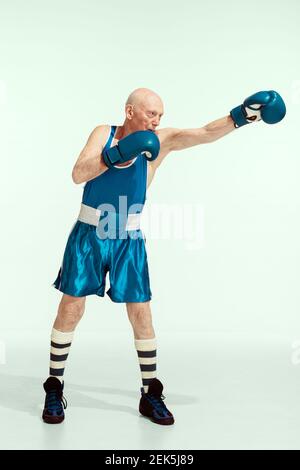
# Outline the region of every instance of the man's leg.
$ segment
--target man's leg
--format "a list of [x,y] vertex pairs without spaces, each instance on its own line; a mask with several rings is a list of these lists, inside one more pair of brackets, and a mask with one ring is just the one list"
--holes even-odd
[[66,401],[63,395],[63,390],[64,386],[63,377],[65,367],[65,363],[69,353],[75,329],[84,312],[86,297],[75,297],[64,294],[59,305],[57,316],[54,323],[51,334],[50,369],[50,376],[43,385],[46,393],[45,403],[42,417],[45,422],[52,424],[59,423],[64,420],[64,408],[66,408]]
[[52,329],[51,336],[50,368],[49,375],[57,377],[58,379],[62,381],[65,365],[69,352],[73,338],[75,329],[83,315],[85,308],[86,297],[75,297],[64,294],[63,295],[58,308],[58,312]]
[[138,356],[142,379],[143,386],[145,393],[147,393],[150,380],[156,377],[156,352],[157,346],[154,329],[153,330],[150,302],[134,303],[127,303],[126,305],[128,317],[133,329],[135,346]]
[[139,410],[142,415],[148,417],[157,424],[164,425],[170,425],[174,423],[174,418],[172,414],[165,406],[163,393],[163,385],[156,377],[156,351],[157,347],[154,329],[153,330],[150,302],[145,302],[141,303],[127,303],[126,306],[129,319],[133,328],[135,345],[138,355],[142,378],[143,387],[141,390],[142,394],[139,405]]

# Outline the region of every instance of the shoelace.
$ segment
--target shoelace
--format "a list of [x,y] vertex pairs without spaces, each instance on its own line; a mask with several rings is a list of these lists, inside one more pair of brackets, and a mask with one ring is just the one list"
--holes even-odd
[[67,407],[67,401],[65,397],[63,395],[60,397],[57,391],[58,390],[50,390],[47,394],[47,398],[46,405],[50,412],[51,411],[56,411],[59,404],[59,407],[63,406],[64,409],[68,408]]
[[166,398],[162,393],[161,397],[157,397],[157,396],[151,394],[147,394],[147,397],[154,408],[161,416],[164,416],[165,413],[169,413],[167,409],[165,403],[164,405],[163,400]]

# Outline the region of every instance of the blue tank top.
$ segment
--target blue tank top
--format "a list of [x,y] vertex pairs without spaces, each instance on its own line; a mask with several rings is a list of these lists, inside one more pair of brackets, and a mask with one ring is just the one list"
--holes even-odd
[[[117,213],[124,213],[124,202],[126,198],[122,198],[123,202],[119,205],[120,200],[118,196],[127,196],[127,201],[126,205],[127,207],[126,213],[134,213],[141,212],[146,199],[147,173],[147,160],[145,156],[141,154],[133,160],[128,166],[115,166],[107,170],[102,174],[87,182],[84,187],[82,203],[92,207],[97,208],[102,204],[111,204]],[[104,149],[110,148],[118,126],[111,126],[110,134],[106,143]],[[135,208],[129,209],[134,204],[142,205],[140,209]]]

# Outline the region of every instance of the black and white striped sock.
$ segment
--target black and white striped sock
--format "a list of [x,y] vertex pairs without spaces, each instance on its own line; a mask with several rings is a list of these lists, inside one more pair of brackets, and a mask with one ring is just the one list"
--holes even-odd
[[50,362],[50,368],[49,375],[58,378],[62,383],[65,366],[65,363],[67,359],[73,338],[74,334],[74,331],[69,332],[65,332],[59,331],[53,328],[51,334],[51,339]]
[[144,339],[134,340],[138,356],[142,378],[142,382],[145,393],[149,392],[148,391],[148,386],[151,379],[156,378],[156,364],[157,346],[157,342],[155,337],[151,339]]

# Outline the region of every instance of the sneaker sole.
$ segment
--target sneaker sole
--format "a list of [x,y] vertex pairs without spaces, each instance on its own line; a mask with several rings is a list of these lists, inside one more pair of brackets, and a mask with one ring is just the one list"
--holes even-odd
[[154,423],[160,425],[171,425],[175,423],[175,422],[174,418],[169,418],[162,421],[157,420],[151,416],[149,416],[145,415],[140,412],[141,416],[142,416],[150,420]]
[[61,423],[64,419],[64,415],[63,417],[60,417],[56,416],[56,417],[48,415],[43,415],[42,418],[45,423],[50,424],[57,424]]

